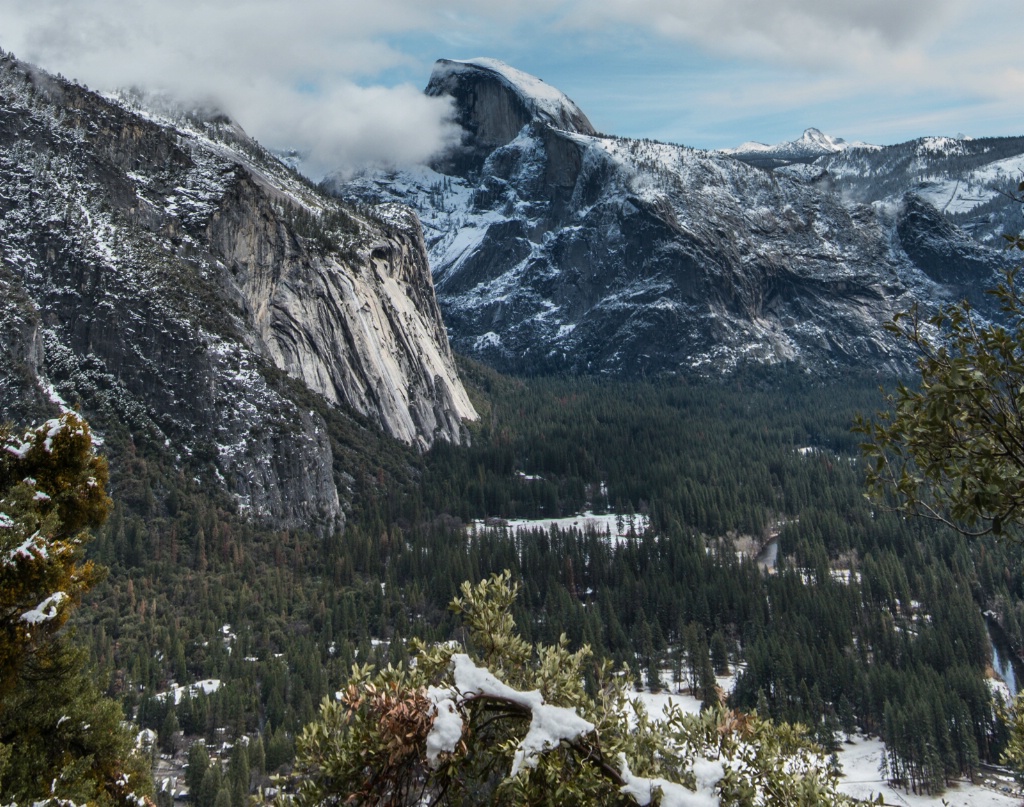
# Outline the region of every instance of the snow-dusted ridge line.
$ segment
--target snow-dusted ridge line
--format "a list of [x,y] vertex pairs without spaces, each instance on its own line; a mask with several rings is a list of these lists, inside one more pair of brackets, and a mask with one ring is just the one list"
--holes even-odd
[[767,157],[776,156],[782,158],[807,158],[839,153],[851,149],[879,150],[883,147],[859,141],[849,142],[825,133],[812,127],[805,130],[799,139],[770,145],[755,141],[747,141],[736,147],[718,149],[717,153],[733,156],[740,155]]
[[[981,288],[1003,268],[1005,254],[977,248],[933,211],[903,205],[906,183],[899,179],[895,203],[881,209],[849,192],[843,170],[870,171],[882,180],[897,157],[916,178],[916,164],[952,147],[940,138],[908,144],[921,154],[891,157],[894,148],[844,142],[809,128],[800,139],[777,147],[758,145],[748,159],[676,145],[602,135],[550,121],[552,106],[569,114],[561,93],[538,80],[493,59],[438,62],[425,93],[450,96],[466,138],[426,168],[364,174],[333,185],[339,195],[376,202],[393,200],[415,207],[422,220],[439,300],[454,347],[506,372],[717,377],[748,365],[796,364],[829,374],[847,366],[902,373],[913,359],[883,326],[915,301],[936,305],[957,294],[968,264]],[[992,195],[976,193],[980,180],[966,193],[936,187],[950,213]],[[1009,146],[995,144],[990,162],[1009,155]]]

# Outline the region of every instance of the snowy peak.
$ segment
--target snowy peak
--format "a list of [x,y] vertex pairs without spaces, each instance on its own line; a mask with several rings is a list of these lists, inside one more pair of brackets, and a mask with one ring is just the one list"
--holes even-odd
[[802,136],[797,140],[773,145],[769,145],[755,141],[747,141],[736,148],[722,149],[721,153],[731,154],[744,153],[767,153],[790,152],[796,150],[819,153],[832,153],[844,150],[847,146],[843,139],[830,136],[813,127],[805,130]]
[[804,132],[797,144],[804,146],[809,149],[817,149],[828,152],[832,152],[845,150],[846,146],[846,142],[841,138],[836,138],[826,134],[815,128],[808,128]]
[[840,153],[852,148],[878,148],[861,142],[847,143],[844,139],[831,136],[813,127],[805,130],[799,139],[772,145],[768,145],[756,142],[747,142],[736,148],[722,149],[720,153],[727,154],[747,162],[765,167],[777,167],[791,163],[810,162],[820,157]]
[[465,176],[480,169],[491,153],[513,141],[524,127],[529,125],[576,134],[595,135],[595,130],[580,108],[561,92],[535,77],[493,59],[479,58],[466,61],[441,59],[436,62],[425,92],[429,96],[452,97],[456,121],[464,131],[463,141],[434,164],[446,173]]
[[538,78],[492,58],[483,57],[467,60],[453,60],[441,59],[436,62],[426,91],[428,95],[445,94],[445,90],[462,81],[498,81],[520,101],[531,113],[531,117],[556,128],[580,134],[591,135],[596,133],[586,116],[578,106],[562,92]]

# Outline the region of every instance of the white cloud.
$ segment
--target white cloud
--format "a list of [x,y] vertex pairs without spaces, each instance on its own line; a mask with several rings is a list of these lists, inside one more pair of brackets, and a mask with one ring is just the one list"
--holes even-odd
[[[897,131],[898,121],[881,119],[885,109],[898,116],[902,98],[914,101],[906,116],[974,131],[959,120],[967,109],[981,110],[1004,131],[1013,126],[1024,73],[1018,31],[1004,21],[1018,18],[1017,0],[772,0],[451,0],[182,0],[0,0],[0,45],[46,69],[77,78],[100,90],[135,85],[219,104],[265,145],[311,150],[319,167],[354,165],[366,160],[398,162],[423,158],[454,137],[445,103],[419,95],[434,58],[514,54],[520,68],[540,72],[545,65],[560,64],[561,74],[542,76],[575,97],[583,86],[604,110],[600,128],[688,141],[698,132],[719,132],[726,142],[698,141],[705,145],[733,145],[729,127],[788,114],[795,136],[804,125],[823,125],[821,109],[849,103],[847,120],[872,120],[874,128],[835,132],[848,137],[870,137],[872,131]],[[631,52],[640,75],[616,75],[603,54]],[[658,53],[661,76],[644,76],[648,56]],[[764,137],[759,130],[748,128],[735,141]],[[664,128],[685,117],[691,123],[672,132]],[[617,94],[625,99],[618,110],[609,105]],[[672,66],[676,53],[689,55]],[[415,83],[394,85],[400,76]]]
[[147,0],[46,0],[29,4],[16,0],[1,0],[0,15],[5,21],[0,43],[20,57],[103,90],[134,86],[167,92],[187,102],[215,103],[239,121],[249,132],[267,145],[311,151],[320,168],[373,160],[396,162],[424,159],[457,135],[446,119],[451,110],[445,102],[421,96],[422,87],[373,85],[371,80],[385,70],[408,64],[409,57],[386,44],[382,36],[431,24],[429,7],[406,0],[376,0],[372,2],[243,2],[239,0],[176,0],[172,3]]
[[[1006,24],[1019,18],[1018,0],[926,0],[837,2],[833,0],[719,0],[600,0],[596,3],[579,0],[579,13],[562,23],[596,33],[614,26],[646,35],[652,54],[673,45],[680,49],[680,70],[671,67],[658,81],[659,96],[647,98],[634,87],[616,86],[632,114],[624,119],[655,118],[648,135],[708,146],[735,145],[746,139],[795,138],[804,126],[842,126],[831,132],[845,137],[886,142],[929,134],[968,132],[975,135],[1020,133],[1019,97],[1024,64],[1019,25]],[[649,117],[642,114],[645,103],[654,111]]]
[[758,0],[601,0],[580,0],[577,14],[568,22],[585,27],[602,27],[612,23],[629,24],[650,30],[663,37],[694,43],[711,52],[737,57],[795,64],[825,66],[864,62],[868,54],[904,48],[932,36],[943,27],[963,0],[857,0],[774,0],[770,3]]

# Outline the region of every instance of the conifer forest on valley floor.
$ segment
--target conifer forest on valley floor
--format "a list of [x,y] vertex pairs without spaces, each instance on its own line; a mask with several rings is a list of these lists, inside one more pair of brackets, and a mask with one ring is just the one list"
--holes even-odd
[[[114,421],[93,424],[105,435],[115,509],[89,550],[109,571],[76,617],[76,630],[104,684],[141,726],[155,731],[161,751],[182,753],[193,738],[206,738],[208,748],[243,735],[259,740],[260,775],[290,768],[296,734],[315,717],[321,700],[342,688],[354,663],[405,662],[412,635],[434,643],[460,638],[458,623],[446,607],[462,584],[508,568],[522,589],[513,614],[526,640],[553,643],[564,632],[572,648],[588,643],[599,657],[626,664],[650,690],[684,687],[706,703],[720,698],[715,674],[736,676],[728,704],[806,726],[827,750],[855,731],[878,735],[887,743],[890,776],[930,790],[1000,759],[1008,732],[993,701],[990,642],[985,613],[1008,647],[1024,648],[1024,564],[1013,542],[972,542],[932,522],[903,518],[864,496],[862,460],[852,420],[883,405],[877,376],[823,380],[801,373],[759,371],[708,384],[506,377],[467,359],[460,367],[481,417],[468,447],[440,443],[419,455],[310,394],[306,403],[329,423],[337,469],[347,474],[354,495],[343,533],[262,530],[203,478],[169,462],[158,446],[135,441]],[[545,529],[540,521],[586,512],[595,517]]]

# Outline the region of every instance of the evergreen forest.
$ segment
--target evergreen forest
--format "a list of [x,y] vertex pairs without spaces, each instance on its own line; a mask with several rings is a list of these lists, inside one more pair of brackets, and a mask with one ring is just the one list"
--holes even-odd
[[[564,632],[572,649],[588,643],[596,656],[626,665],[652,690],[680,681],[707,704],[720,700],[715,675],[736,675],[728,704],[780,720],[803,723],[827,750],[859,730],[879,735],[888,743],[887,772],[893,782],[932,793],[999,760],[1007,734],[986,678],[991,660],[984,611],[1010,645],[1024,648],[1024,563],[1011,542],[972,542],[929,521],[904,519],[865,497],[855,415],[882,407],[877,376],[824,379],[787,371],[741,373],[721,382],[622,382],[596,378],[509,378],[466,359],[460,366],[481,416],[468,447],[439,444],[422,456],[382,437],[356,416],[333,409],[310,393],[307,402],[331,424],[337,469],[352,489],[345,530],[335,534],[276,530],[245,520],[198,470],[180,465],[111,422],[99,422],[110,458],[113,512],[89,548],[90,557],[110,570],[77,613],[74,628],[104,686],[155,739],[153,754],[188,754],[191,800],[206,807],[245,804],[247,794],[293,764],[295,738],[325,698],[343,688],[355,664],[407,661],[411,636],[437,642],[464,638],[447,606],[463,584],[508,569],[521,589],[512,612],[524,640],[554,644]],[[585,511],[640,517],[624,537],[613,538],[602,528],[511,529],[509,519],[555,518]],[[756,556],[771,543],[778,547],[776,567],[770,570]]]

